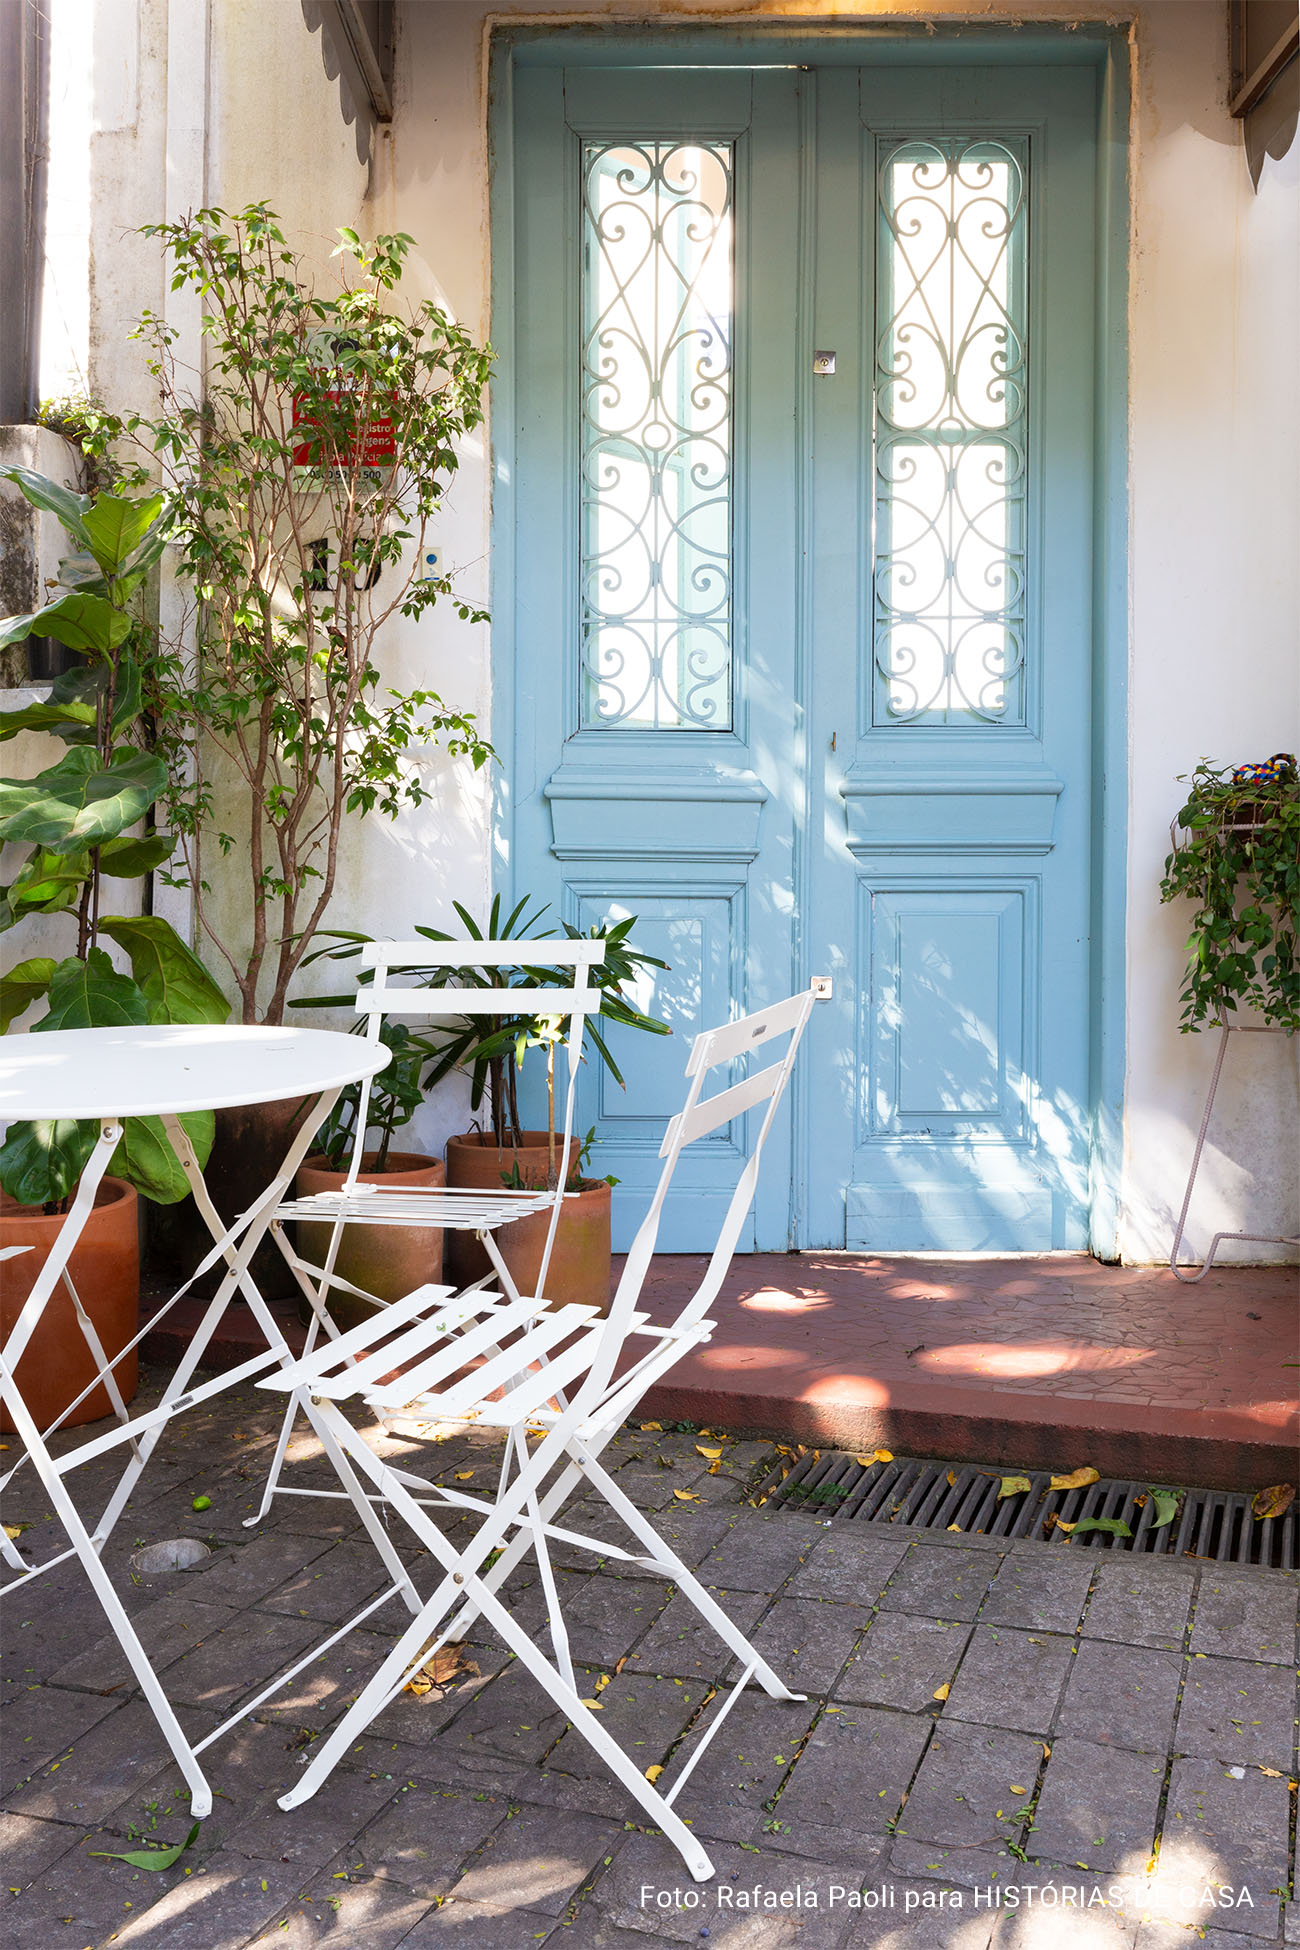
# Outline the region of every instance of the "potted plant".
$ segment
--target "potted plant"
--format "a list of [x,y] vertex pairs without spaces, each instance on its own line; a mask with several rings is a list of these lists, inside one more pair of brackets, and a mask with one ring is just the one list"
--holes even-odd
[[1300,1027],[1300,955],[1297,951],[1297,906],[1300,901],[1300,789],[1294,757],[1280,753],[1265,764],[1216,768],[1203,759],[1183,782],[1190,788],[1176,820],[1161,886],[1162,902],[1188,897],[1195,902],[1183,993],[1181,1026],[1184,1031],[1198,1030],[1207,1020],[1221,1021],[1242,1006],[1256,1009],[1264,1021],[1292,1033]]
[[[33,779],[0,778],[0,840],[27,846],[13,881],[0,892],[0,932],[18,927],[31,915],[64,916],[75,933],[72,953],[21,959],[0,982],[0,1026],[4,1031],[41,1001],[47,1006],[31,1032],[132,1023],[225,1022],[230,1006],[198,959],[161,916],[109,912],[108,882],[144,878],[168,860],[175,841],[154,831],[130,832],[150,816],[168,781],[166,768],[145,737],[141,707],[154,651],[136,613],[141,586],[163,546],[162,498],[110,491],[80,495],[24,468],[3,470],[33,505],[56,514],[74,546],[43,609],[0,621],[0,646],[36,633],[55,637],[85,660],[53,682],[49,698],[0,715],[0,742],[31,731],[51,733],[67,750]],[[162,1204],[188,1197],[188,1184],[156,1118],[129,1118],[68,1271],[110,1357],[135,1334],[138,1312],[137,1191]],[[33,1248],[7,1266],[1,1323],[6,1333],[32,1286],[99,1134],[96,1122],[13,1122],[0,1149],[0,1244]],[[43,1423],[55,1419],[91,1378],[93,1366],[66,1289],[59,1288],[16,1372],[26,1400]],[[202,1161],[213,1143],[212,1113],[195,1113],[182,1119]],[[109,1412],[108,1396],[101,1386],[70,1417],[75,1423]],[[115,1370],[124,1398],[136,1389],[134,1353]],[[103,942],[113,942],[130,964],[129,975],[115,964]]]
[[[384,1021],[379,1036],[391,1053],[389,1066],[372,1079],[364,1133],[358,1130],[361,1084],[348,1085],[321,1131],[321,1151],[304,1162],[297,1175],[296,1190],[300,1197],[341,1188],[357,1143],[365,1145],[359,1182],[409,1189],[445,1184],[443,1161],[425,1153],[392,1148],[393,1134],[408,1123],[423,1100],[421,1069],[437,1055],[435,1044],[401,1023]],[[435,1228],[345,1225],[334,1265],[339,1276],[382,1301],[397,1300],[417,1287],[440,1280],[443,1261],[443,1233]],[[324,1266],[333,1230],[329,1223],[298,1222],[297,1237],[300,1254],[315,1266]],[[327,1295],[330,1311],[341,1328],[353,1327],[376,1309],[338,1285],[331,1285]],[[309,1311],[304,1299],[300,1311],[305,1319]]]
[[[469,1076],[471,1111],[486,1112],[490,1123],[447,1141],[447,1184],[467,1189],[555,1188],[563,1171],[567,1193],[553,1249],[546,1290],[557,1296],[607,1306],[610,1280],[610,1193],[615,1180],[585,1175],[592,1134],[573,1142],[565,1160],[557,1124],[557,1060],[567,1020],[537,1007],[537,986],[566,986],[570,971],[522,963],[517,967],[473,967],[456,970],[456,982],[467,987],[519,988],[530,1006],[499,1016],[472,1016],[429,1032],[436,1051],[421,1077],[425,1092],[456,1070]],[[602,994],[599,1021],[669,1035],[669,1027],[640,1011],[624,991],[640,969],[667,965],[628,944],[635,916],[589,933],[606,944],[605,958],[591,973]],[[465,931],[461,938],[424,925],[414,931],[431,941],[543,939],[555,931],[542,927],[547,911],[523,900],[505,915],[499,895],[493,900],[485,930],[459,902],[453,904]],[[550,1215],[539,1214],[502,1229],[494,1236],[517,1284],[523,1292],[536,1285]],[[546,1127],[526,1128],[522,1122],[518,1079],[531,1050],[539,1052],[546,1090]],[[453,1233],[447,1242],[450,1273],[462,1283],[482,1277],[491,1267],[483,1248],[467,1234]],[[624,1080],[598,1022],[587,1019],[584,1042],[621,1087]],[[338,932],[327,955],[342,962],[354,957],[367,936]],[[574,926],[562,923],[564,937],[584,938]],[[351,999],[336,996],[320,998],[317,1006]],[[441,982],[446,970],[430,971]]]
[[[172,644],[152,700],[169,769],[166,803],[182,856],[172,879],[190,890],[201,940],[226,969],[242,1022],[282,1023],[290,988],[333,899],[348,821],[377,811],[390,818],[428,796],[411,748],[437,744],[481,767],[492,752],[469,714],[447,707],[433,690],[388,688],[376,660],[376,639],[395,617],[418,618],[445,595],[465,621],[484,614],[455,598],[447,579],[424,575],[427,530],[457,469],[459,443],[480,424],[491,355],[432,303],[397,303],[410,238],[339,232],[337,288],[321,291],[264,202],[232,216],[216,208],[147,229],[170,257],[174,285],[200,298],[207,374],[200,397],[176,363],[166,321],[146,312],[138,328],[159,393],[153,413],[98,417],[90,447],[135,457],[140,480],[162,459],[179,482],[168,503],[178,576],[193,594],[192,641]],[[240,1209],[280,1159],[297,1105],[221,1112],[209,1188],[223,1213]]]

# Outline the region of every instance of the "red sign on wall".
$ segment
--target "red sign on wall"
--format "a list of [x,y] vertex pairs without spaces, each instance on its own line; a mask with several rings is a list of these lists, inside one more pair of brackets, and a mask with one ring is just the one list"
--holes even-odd
[[[350,468],[358,463],[363,467],[378,469],[392,466],[396,458],[396,440],[391,417],[371,417],[364,427],[359,454],[355,433],[344,447],[341,428],[336,424],[332,430],[337,458],[331,464],[340,468]],[[292,450],[294,466],[309,468],[321,466],[319,430],[316,438],[311,438],[311,428],[319,429],[319,423],[304,406],[301,396],[295,395],[293,403],[293,427],[302,427],[308,436]],[[326,396],[336,405],[346,398],[349,388],[330,389]]]

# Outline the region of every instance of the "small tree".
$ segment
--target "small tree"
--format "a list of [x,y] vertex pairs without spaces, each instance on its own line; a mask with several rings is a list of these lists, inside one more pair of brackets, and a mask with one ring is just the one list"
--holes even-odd
[[[149,311],[138,325],[160,393],[158,413],[103,420],[91,450],[134,443],[140,481],[162,460],[177,483],[171,511],[179,574],[194,592],[197,651],[192,670],[177,647],[150,703],[171,776],[167,802],[203,936],[230,969],[244,1022],[281,1022],[290,985],[334,894],[346,816],[378,811],[391,818],[427,796],[410,754],[433,741],[481,766],[491,753],[469,714],[447,708],[433,690],[386,690],[373,656],[377,635],[396,614],[415,619],[446,595],[466,622],[485,615],[453,596],[448,580],[423,575],[427,530],[458,467],[458,443],[480,423],[491,355],[432,303],[395,307],[411,238],[394,234],[365,245],[353,230],[339,231],[340,289],[320,294],[265,203],[232,216],[213,208],[176,223],[147,226],[173,260],[173,288],[188,286],[202,298],[207,379],[199,398],[176,365],[173,328]],[[243,880],[247,899],[232,906],[228,879],[219,909],[208,877],[214,849]],[[244,916],[246,932],[236,932],[224,916]]]

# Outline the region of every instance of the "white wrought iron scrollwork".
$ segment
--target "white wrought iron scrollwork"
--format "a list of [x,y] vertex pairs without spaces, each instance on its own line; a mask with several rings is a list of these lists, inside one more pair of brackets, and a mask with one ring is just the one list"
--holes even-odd
[[583,144],[583,341],[581,438],[583,721],[589,728],[730,729],[732,704],[731,369],[733,289],[731,144],[649,140]]
[[877,161],[879,319],[876,352],[874,715],[876,723],[969,725],[1023,723],[1026,613],[1027,231],[1025,143],[1016,140],[956,139],[944,136],[881,141]]

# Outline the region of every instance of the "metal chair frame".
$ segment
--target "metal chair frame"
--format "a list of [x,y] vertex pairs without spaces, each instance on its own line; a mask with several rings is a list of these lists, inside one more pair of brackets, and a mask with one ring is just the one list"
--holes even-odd
[[[270,1230],[311,1310],[303,1355],[311,1355],[320,1332],[335,1341],[341,1339],[325,1298],[335,1288],[380,1307],[387,1304],[334,1271],[345,1225],[359,1223],[474,1232],[493,1268],[466,1292],[482,1290],[498,1279],[512,1302],[521,1299],[494,1234],[503,1226],[542,1210],[550,1213],[534,1298],[544,1295],[573,1150],[576,1089],[587,1018],[600,1012],[601,992],[590,977],[606,953],[601,940],[544,938],[447,942],[420,940],[366,943],[359,956],[363,973],[355,999],[355,1011],[366,1018],[366,1040],[378,1043],[384,1018],[456,1019],[478,1015],[548,1015],[568,1018],[565,1104],[556,1185],[548,1190],[467,1192],[444,1187],[400,1188],[360,1185],[372,1079],[363,1079],[347,1175],[340,1190],[284,1200],[273,1215]],[[393,975],[442,968],[449,974],[468,967],[573,969],[571,984],[560,988],[528,983],[490,988],[393,984]],[[297,1390],[287,1404],[259,1508],[244,1527],[261,1524],[276,1494],[336,1498],[346,1493],[282,1483],[287,1448],[305,1392]],[[324,1266],[316,1266],[301,1256],[283,1228],[292,1220],[329,1221],[332,1229]]]
[[[482,1615],[703,1881],[714,1873],[707,1853],[672,1805],[744,1689],[753,1680],[775,1699],[798,1700],[599,1462],[602,1449],[656,1381],[714,1330],[707,1315],[725,1276],[756,1190],[761,1156],[816,997],[812,989],[696,1038],[689,1057],[687,1100],[664,1134],[661,1177],[630,1251],[607,1318],[587,1306],[557,1303],[547,1312],[528,1298],[428,1287],[257,1384],[307,1398],[321,1426],[386,1508],[405,1523],[441,1571],[435,1588],[353,1704],[314,1751],[302,1779],[278,1804],[287,1810],[305,1802],[424,1661]],[[670,1579],[741,1661],[743,1669],[671,1787],[661,1792],[625,1754],[578,1691],[549,1550],[553,1540],[626,1561]],[[675,1322],[655,1327],[637,1307],[673,1174],[685,1148],[763,1105],[763,1122],[728,1207],[703,1279]],[[491,1500],[433,1484],[382,1462],[348,1420],[341,1406],[357,1400],[384,1417],[403,1409],[501,1427],[508,1437],[500,1481]],[[536,1556],[549,1611],[552,1658],[548,1658],[500,1600],[501,1585],[528,1549]],[[641,1549],[626,1551],[557,1523],[556,1512],[581,1480],[616,1514]],[[705,1079],[782,1035],[790,1036],[783,1058],[704,1099]],[[472,1540],[459,1549],[438,1527],[425,1507],[431,1500],[481,1518]],[[620,1374],[616,1364],[633,1338],[649,1342],[646,1351]],[[463,1371],[470,1353],[485,1359],[481,1369]]]

